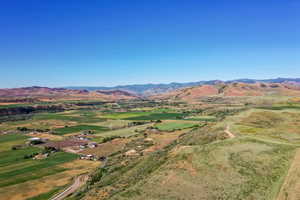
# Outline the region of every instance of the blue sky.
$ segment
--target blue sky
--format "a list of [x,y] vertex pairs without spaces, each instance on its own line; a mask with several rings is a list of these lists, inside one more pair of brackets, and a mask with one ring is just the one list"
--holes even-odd
[[67,86],[110,86],[124,84],[183,82],[216,79],[226,80],[240,78],[257,78],[300,77],[300,2],[296,0],[254,0],[248,1],[234,0],[94,0],[13,0],[0,2],[0,68],[1,72],[0,87],[16,87],[37,85],[54,87]]

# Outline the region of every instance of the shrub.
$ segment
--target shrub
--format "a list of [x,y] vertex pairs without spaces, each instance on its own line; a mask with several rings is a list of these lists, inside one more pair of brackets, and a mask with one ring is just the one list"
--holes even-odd
[[18,130],[23,132],[24,131],[29,131],[29,129],[25,127],[17,127],[17,131]]

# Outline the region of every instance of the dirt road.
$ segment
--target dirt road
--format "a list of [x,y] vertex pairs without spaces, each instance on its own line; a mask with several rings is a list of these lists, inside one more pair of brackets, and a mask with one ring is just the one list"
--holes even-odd
[[284,182],[279,193],[277,197],[277,200],[299,200],[300,198],[300,149],[298,149],[296,153]]
[[228,124],[224,132],[227,134],[229,138],[235,138],[235,135],[234,134],[230,132],[230,127]]
[[77,177],[72,185],[70,186],[62,192],[49,200],[63,200],[65,198],[69,195],[73,193],[79,188],[83,185],[85,184],[88,179],[88,175],[82,175],[78,177]]

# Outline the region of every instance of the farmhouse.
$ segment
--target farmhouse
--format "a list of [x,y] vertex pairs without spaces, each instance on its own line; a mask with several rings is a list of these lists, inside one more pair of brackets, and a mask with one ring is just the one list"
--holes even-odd
[[29,137],[28,142],[30,145],[35,145],[44,143],[48,140],[37,137],[32,137],[34,138],[30,138]]
[[93,161],[99,160],[93,155],[89,154],[87,155],[82,155],[81,154],[80,159],[85,160],[95,160]]
[[95,142],[90,142],[88,145],[89,148],[94,148],[98,146],[99,145]]

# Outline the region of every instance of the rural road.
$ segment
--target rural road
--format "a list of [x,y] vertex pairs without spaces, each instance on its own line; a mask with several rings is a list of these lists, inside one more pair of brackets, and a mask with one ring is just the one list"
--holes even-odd
[[[89,177],[87,174],[86,175],[82,175],[76,178],[73,184],[67,188],[62,192],[56,195],[49,200],[62,200],[68,196],[73,193],[83,185],[86,183]],[[102,161],[101,164],[100,168],[104,168],[106,165],[108,159],[106,158],[103,163]]]
[[73,193],[79,188],[83,185],[85,184],[88,179],[88,175],[82,175],[78,177],[77,177],[72,185],[70,186],[62,192],[59,194],[50,199],[51,200],[62,200],[68,196],[69,195]]
[[227,134],[229,138],[235,138],[235,135],[234,134],[230,132],[230,127],[228,124],[224,132]]

